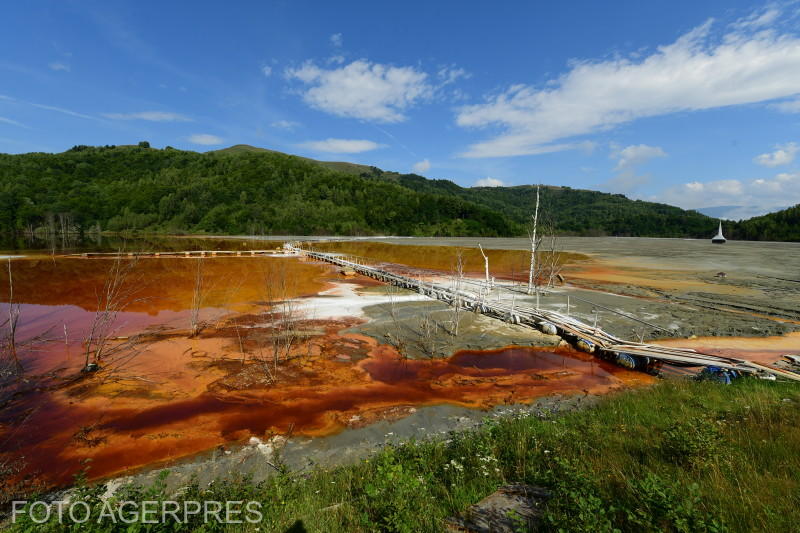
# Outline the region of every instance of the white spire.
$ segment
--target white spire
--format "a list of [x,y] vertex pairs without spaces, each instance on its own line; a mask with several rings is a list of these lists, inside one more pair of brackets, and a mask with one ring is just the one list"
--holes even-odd
[[726,240],[722,232],[722,223],[720,219],[719,223],[719,227],[717,235],[712,238],[712,243],[724,243]]

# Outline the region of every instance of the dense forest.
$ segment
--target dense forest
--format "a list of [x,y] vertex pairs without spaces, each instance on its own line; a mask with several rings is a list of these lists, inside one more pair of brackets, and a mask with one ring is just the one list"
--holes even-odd
[[[388,234],[430,236],[511,236],[524,234],[535,202],[535,186],[463,188],[448,180],[432,180],[413,174],[401,174],[344,162],[323,162],[243,145],[208,153],[152,148],[144,141],[137,146],[75,147],[61,154],[32,153],[16,155],[0,154],[0,233],[32,233],[70,231],[145,231],[179,233],[199,232],[237,234],[329,234],[352,235]],[[542,216],[562,234],[709,238],[716,230],[716,220],[699,213],[657,203],[630,200],[624,196],[555,186],[541,187]],[[729,237],[772,240],[800,240],[800,206],[785,211],[726,225]]]
[[64,227],[85,232],[97,229],[112,231],[148,230],[170,232],[200,232],[242,234],[331,234],[478,235],[492,236],[517,234],[521,230],[505,216],[459,197],[413,191],[397,184],[371,180],[325,168],[307,160],[275,152],[199,153],[171,149],[157,150],[143,144],[133,147],[76,147],[62,154],[0,155],[0,232],[60,231]]
[[800,242],[800,204],[792,207],[776,212],[742,221],[735,226],[733,236],[738,239],[749,240],[784,241],[791,241]]

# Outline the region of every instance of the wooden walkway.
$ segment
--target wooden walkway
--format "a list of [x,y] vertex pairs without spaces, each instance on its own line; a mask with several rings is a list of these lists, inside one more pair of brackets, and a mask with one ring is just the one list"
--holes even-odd
[[537,308],[499,301],[490,301],[480,293],[454,288],[391,272],[368,264],[360,259],[350,260],[336,254],[319,252],[288,245],[286,249],[308,257],[333,264],[383,282],[414,291],[437,300],[510,323],[532,327],[547,334],[558,335],[578,349],[598,356],[628,368],[646,371],[656,370],[663,363],[679,366],[696,367],[716,367],[764,377],[769,376],[791,380],[800,381],[800,375],[747,360],[706,354],[690,349],[661,346],[637,342],[626,341],[564,314]]
[[89,252],[74,254],[70,255],[74,257],[97,258],[136,257],[237,257],[268,256],[285,254],[288,251],[284,249],[271,249],[269,250],[240,250],[236,251],[224,250],[204,250],[182,251],[169,251],[161,252],[147,251],[125,252]]

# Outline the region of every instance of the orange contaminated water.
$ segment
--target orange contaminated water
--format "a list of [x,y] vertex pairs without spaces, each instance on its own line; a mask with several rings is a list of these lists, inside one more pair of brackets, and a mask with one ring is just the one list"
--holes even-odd
[[[328,435],[352,426],[354,420],[378,420],[390,408],[448,403],[478,408],[527,401],[553,393],[600,393],[623,386],[653,382],[648,375],[627,371],[584,354],[562,350],[510,347],[487,352],[460,352],[445,360],[405,360],[392,348],[372,338],[347,332],[360,319],[296,320],[297,341],[272,377],[265,370],[281,300],[318,294],[341,276],[331,266],[285,257],[193,258],[143,258],[132,264],[123,285],[130,298],[114,322],[114,335],[121,337],[145,332],[138,354],[109,374],[81,376],[79,370],[85,362],[83,341],[94,320],[99,298],[114,260],[74,258],[21,259],[11,262],[15,302],[21,303],[19,339],[44,336],[48,341],[20,350],[30,379],[16,383],[21,393],[0,409],[0,456],[52,485],[66,484],[88,464],[90,479],[108,476],[197,454],[219,445],[285,432],[313,436]],[[202,292],[201,318],[206,325],[198,337],[188,338],[189,321],[200,264]],[[0,314],[8,311],[8,272],[0,272]],[[349,282],[364,286],[375,282],[358,278]]]
[[[379,242],[359,241],[333,241],[329,242],[314,243],[310,245],[314,250],[336,252],[355,255],[377,262],[395,263],[417,268],[429,269],[445,272],[455,272],[458,252],[462,253],[464,274],[483,276],[485,271],[484,259],[479,249],[442,246],[410,245],[399,245]],[[530,262],[530,251],[518,250],[483,249],[488,258],[491,275],[506,279],[527,280]],[[589,256],[568,252],[556,252],[556,261],[561,264],[571,263],[586,260]],[[541,252],[536,254],[539,262],[550,261],[550,252]]]
[[771,364],[779,360],[786,354],[800,355],[800,332],[792,332],[783,336],[761,337],[702,337],[690,339],[669,339],[656,341],[653,343],[668,346],[674,346],[695,349],[709,354],[728,357],[741,358],[764,364]]

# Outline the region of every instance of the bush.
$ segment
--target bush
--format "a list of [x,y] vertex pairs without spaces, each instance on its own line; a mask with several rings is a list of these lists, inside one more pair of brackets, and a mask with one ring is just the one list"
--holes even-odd
[[665,456],[679,464],[695,468],[702,468],[717,461],[722,441],[722,422],[712,420],[703,416],[691,418],[685,421],[678,421],[667,428],[664,432],[661,449]]

